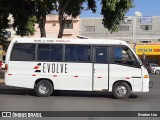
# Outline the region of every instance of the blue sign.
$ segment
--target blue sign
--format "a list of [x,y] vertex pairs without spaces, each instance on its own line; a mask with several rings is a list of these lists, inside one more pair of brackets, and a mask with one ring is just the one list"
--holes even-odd
[[141,17],[141,23],[152,23],[152,17],[148,16],[145,16]]

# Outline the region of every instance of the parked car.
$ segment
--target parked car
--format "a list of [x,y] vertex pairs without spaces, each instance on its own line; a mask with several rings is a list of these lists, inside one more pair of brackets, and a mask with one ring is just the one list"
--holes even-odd
[[148,72],[158,74],[160,74],[160,66],[157,66],[159,65],[154,63],[150,63],[146,65],[146,67],[148,71]]

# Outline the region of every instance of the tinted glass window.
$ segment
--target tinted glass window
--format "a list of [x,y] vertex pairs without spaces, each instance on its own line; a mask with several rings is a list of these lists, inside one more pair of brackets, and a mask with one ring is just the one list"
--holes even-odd
[[22,43],[24,44],[18,43],[14,44],[14,45],[11,56],[11,61],[30,61],[34,60],[35,56],[35,44],[26,44]]
[[38,47],[37,53],[38,51],[37,56],[37,60],[46,61],[62,61],[62,57],[63,47],[62,45],[55,45],[43,44],[39,44]]
[[69,61],[84,62],[89,62],[90,60],[90,46],[86,45],[66,45],[65,54],[65,61]]
[[122,64],[131,65],[137,66],[138,63],[134,55],[131,50],[125,47],[114,47],[113,51],[114,55],[113,53],[114,57],[113,59],[114,63],[118,63]]
[[97,47],[96,50],[95,62],[98,63],[107,63],[108,62],[107,59],[107,50],[109,50],[105,47]]

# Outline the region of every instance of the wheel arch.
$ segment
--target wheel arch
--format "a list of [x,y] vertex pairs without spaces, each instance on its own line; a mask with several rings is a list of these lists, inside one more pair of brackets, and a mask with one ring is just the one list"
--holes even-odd
[[123,80],[117,80],[119,81],[115,81],[112,86],[112,90],[115,84],[120,82],[124,82],[128,84],[130,87],[132,92],[132,86],[130,82]]
[[47,78],[40,78],[36,80],[34,84],[34,88],[38,82],[42,80],[46,80],[50,82],[52,85],[54,89],[54,84],[52,80]]

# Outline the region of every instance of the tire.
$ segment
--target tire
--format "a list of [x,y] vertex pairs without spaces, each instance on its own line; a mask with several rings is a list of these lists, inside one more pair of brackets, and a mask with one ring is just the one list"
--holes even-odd
[[37,95],[37,96],[42,97],[46,97],[50,96],[53,92],[53,86],[51,82],[47,80],[40,80],[35,86],[35,91]]
[[155,74],[159,75],[160,74],[160,70],[156,70],[155,73]]
[[129,97],[131,93],[131,89],[129,85],[125,82],[117,82],[119,83],[115,83],[115,85],[114,85],[112,90],[113,94],[116,99],[125,99]]

